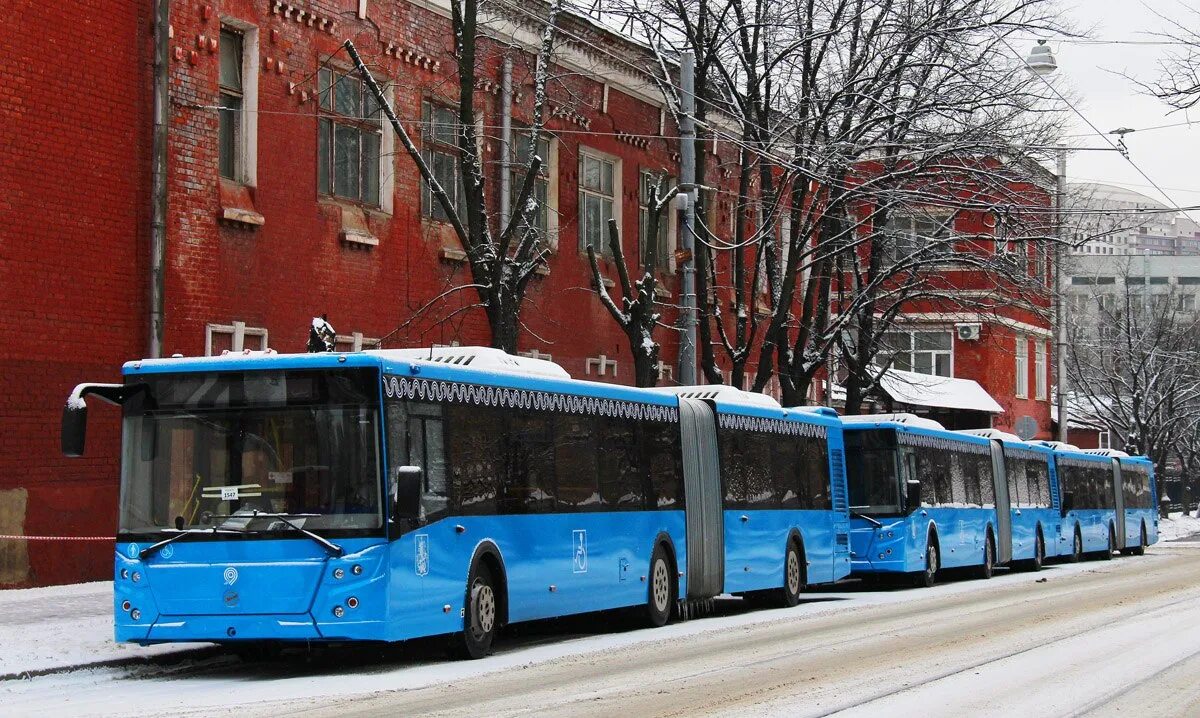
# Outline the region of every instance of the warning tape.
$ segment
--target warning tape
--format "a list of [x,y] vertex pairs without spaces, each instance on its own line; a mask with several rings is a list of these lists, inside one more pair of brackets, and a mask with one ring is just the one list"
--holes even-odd
[[17,535],[0,535],[0,540],[15,540],[38,541],[115,541],[115,537],[90,537],[68,536],[39,536]]

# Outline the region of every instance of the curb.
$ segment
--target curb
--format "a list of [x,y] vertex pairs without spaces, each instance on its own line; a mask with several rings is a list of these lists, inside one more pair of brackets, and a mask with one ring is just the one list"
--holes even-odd
[[121,658],[28,670],[0,674],[0,683],[16,680],[27,680],[38,677],[99,668],[117,668],[143,666],[174,666],[192,659],[203,659],[217,656],[226,652],[220,645],[201,648],[185,649],[156,655]]

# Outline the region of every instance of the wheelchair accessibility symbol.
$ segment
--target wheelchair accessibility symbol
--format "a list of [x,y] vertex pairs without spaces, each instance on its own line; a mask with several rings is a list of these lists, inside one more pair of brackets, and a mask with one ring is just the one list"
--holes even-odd
[[573,530],[573,573],[587,573],[587,543],[586,530]]

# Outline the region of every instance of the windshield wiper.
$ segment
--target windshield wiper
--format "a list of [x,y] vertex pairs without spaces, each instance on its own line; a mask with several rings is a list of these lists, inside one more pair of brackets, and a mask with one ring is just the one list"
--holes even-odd
[[875,519],[871,517],[854,511],[849,511],[850,516],[863,519],[871,523],[874,527],[878,528],[882,527],[882,523]]
[[292,522],[288,517],[310,517],[318,514],[290,514],[268,513],[253,509],[251,513],[230,517],[235,518],[243,517],[254,518],[260,517],[276,519],[305,535],[322,546],[333,555],[339,557],[346,553],[340,545],[334,543],[314,532]]
[[144,560],[162,548],[174,542],[182,539],[186,537],[198,534],[206,534],[229,533],[236,534],[257,533],[252,531],[224,528],[213,527],[208,529],[164,529],[164,532],[179,532],[172,536],[164,540],[155,543],[140,551],[138,555],[140,560]]

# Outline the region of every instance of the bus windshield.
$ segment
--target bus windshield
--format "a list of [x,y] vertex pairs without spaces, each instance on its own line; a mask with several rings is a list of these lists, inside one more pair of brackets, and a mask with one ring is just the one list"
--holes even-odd
[[314,531],[368,530],[382,527],[379,457],[379,375],[373,370],[351,369],[338,371],[225,372],[164,375],[144,378],[144,388],[124,405],[120,531],[127,534],[156,534],[168,530],[227,528],[256,533],[295,532],[284,520],[254,513],[283,514],[292,523]]
[[847,460],[847,478],[850,502],[852,511],[863,514],[901,514],[901,497],[899,475],[897,464],[897,448],[895,431],[890,429],[847,431],[845,437]]

